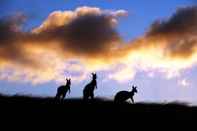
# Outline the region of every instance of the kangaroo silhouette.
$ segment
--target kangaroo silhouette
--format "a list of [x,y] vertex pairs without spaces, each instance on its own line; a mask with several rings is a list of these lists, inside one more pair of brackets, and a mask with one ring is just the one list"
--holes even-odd
[[132,90],[130,92],[128,91],[121,91],[116,94],[115,97],[114,101],[118,103],[120,103],[124,102],[129,99],[131,99],[132,103],[134,103],[134,101],[133,97],[135,94],[135,93],[139,92],[137,90],[137,86],[132,86]]
[[83,91],[83,99],[87,99],[86,100],[90,98],[90,99],[94,99],[94,90],[97,89],[97,80],[96,82],[97,77],[96,73],[92,73],[92,81],[88,84],[86,85]]
[[63,100],[65,97],[68,91],[69,91],[69,95],[71,91],[70,92],[71,79],[66,79],[66,85],[62,85],[58,87],[56,97],[55,98],[59,100]]

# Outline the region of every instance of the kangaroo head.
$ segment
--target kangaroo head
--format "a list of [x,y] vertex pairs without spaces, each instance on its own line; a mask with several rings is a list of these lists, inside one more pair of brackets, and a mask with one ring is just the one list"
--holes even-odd
[[133,84],[132,88],[132,92],[137,93],[138,91],[137,90],[137,86],[134,86]]
[[66,85],[70,86],[71,84],[71,79],[69,78],[68,80],[66,77]]
[[96,73],[92,73],[92,77],[95,81],[97,77]]

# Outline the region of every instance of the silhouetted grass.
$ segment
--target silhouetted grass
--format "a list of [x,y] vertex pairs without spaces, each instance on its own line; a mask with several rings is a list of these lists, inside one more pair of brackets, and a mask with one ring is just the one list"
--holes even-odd
[[101,118],[105,117],[105,119],[112,119],[118,116],[123,118],[127,118],[133,120],[148,120],[152,119],[157,120],[167,119],[180,120],[186,120],[194,118],[197,113],[197,107],[190,107],[184,104],[176,103],[161,104],[151,103],[139,103],[133,104],[127,103],[117,104],[110,100],[100,98],[93,100],[88,101],[84,101],[80,98],[70,99],[66,99],[63,101],[58,101],[53,98],[47,97],[49,98],[43,98],[27,96],[6,96],[0,95],[0,101],[1,113],[5,112],[9,112],[9,115],[14,116],[20,117],[21,115],[28,116],[34,116],[32,117],[40,116],[44,117],[48,116],[57,118],[60,117],[72,119],[80,117],[81,119],[85,117],[96,118]]

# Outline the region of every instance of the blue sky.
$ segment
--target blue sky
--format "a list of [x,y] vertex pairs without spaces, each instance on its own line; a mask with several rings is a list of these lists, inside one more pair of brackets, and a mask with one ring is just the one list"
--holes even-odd
[[[0,6],[0,17],[13,14],[16,12],[23,12],[28,15],[28,19],[24,27],[26,31],[39,26],[47,17],[51,12],[59,10],[63,11],[66,10],[75,10],[77,7],[84,6],[96,7],[107,10],[116,10],[123,9],[128,12],[128,16],[120,18],[117,28],[118,31],[125,41],[129,41],[138,37],[144,34],[148,30],[150,26],[154,21],[159,19],[163,19],[170,16],[175,12],[178,7],[188,6],[193,4],[193,0],[148,0],[104,0],[60,0],[56,1],[52,0],[9,0],[3,2]],[[136,96],[136,101],[172,101],[179,100],[191,102],[195,103],[197,101],[197,97],[195,97],[194,91],[197,91],[194,86],[196,83],[197,78],[196,69],[192,67],[192,69],[184,71],[180,78],[174,78],[167,80],[158,74],[152,78],[147,76],[146,72],[138,72],[133,80],[122,83],[112,80],[105,82],[101,82],[103,78],[102,72],[98,72],[98,90],[95,92],[97,96],[108,97],[112,97],[117,91],[122,90],[128,90],[131,83],[136,84],[139,88],[139,92]],[[55,94],[58,83],[52,81],[46,83],[35,85],[30,84],[32,83],[25,83],[17,81],[10,81],[0,80],[0,92],[7,94],[27,94],[47,96],[52,96]],[[87,79],[78,83],[73,83],[71,95],[68,97],[80,97],[82,93],[81,92],[84,86],[91,78],[87,78]],[[177,83],[178,79],[182,79],[182,78],[187,79],[191,83],[189,87],[180,87]]]
[[[0,16],[3,16],[12,14],[16,12],[24,12],[29,16],[29,20],[25,28],[30,29],[39,25],[43,22],[51,12],[58,10],[73,10],[78,7],[83,6],[89,6],[98,7],[104,9],[110,9],[114,10],[121,9],[128,11],[129,15],[128,17],[121,20],[119,25],[118,28],[121,34],[126,40],[137,37],[138,36],[144,33],[153,21],[154,21],[159,18],[164,18],[169,16],[175,11],[177,7],[180,7],[193,4],[193,0],[168,0],[164,1],[160,0],[158,1],[152,0],[148,1],[144,0],[138,0],[140,1],[134,0],[135,1],[126,0],[123,2],[119,0],[60,0],[56,1],[52,0],[32,0],[28,1],[24,0],[10,0],[1,8],[0,9],[1,13]],[[132,28],[132,32],[128,27],[128,26]]]

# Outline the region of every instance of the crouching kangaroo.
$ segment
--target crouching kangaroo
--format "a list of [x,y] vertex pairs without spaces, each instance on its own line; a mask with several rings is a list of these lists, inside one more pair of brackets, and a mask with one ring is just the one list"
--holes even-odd
[[88,84],[86,85],[83,91],[83,99],[86,100],[90,98],[90,99],[94,99],[94,90],[97,89],[97,80],[96,82],[97,77],[96,73],[92,73],[92,81]]
[[135,93],[139,92],[137,90],[137,86],[132,86],[132,90],[130,92],[128,91],[121,91],[116,94],[115,97],[114,101],[117,103],[121,103],[127,101],[125,100],[131,99],[132,103],[134,103],[134,101],[133,97],[135,94]]
[[64,100],[65,97],[68,91],[69,91],[69,95],[71,91],[70,92],[71,79],[66,79],[66,85],[60,85],[62,86],[58,87],[56,97],[55,98],[59,100]]

